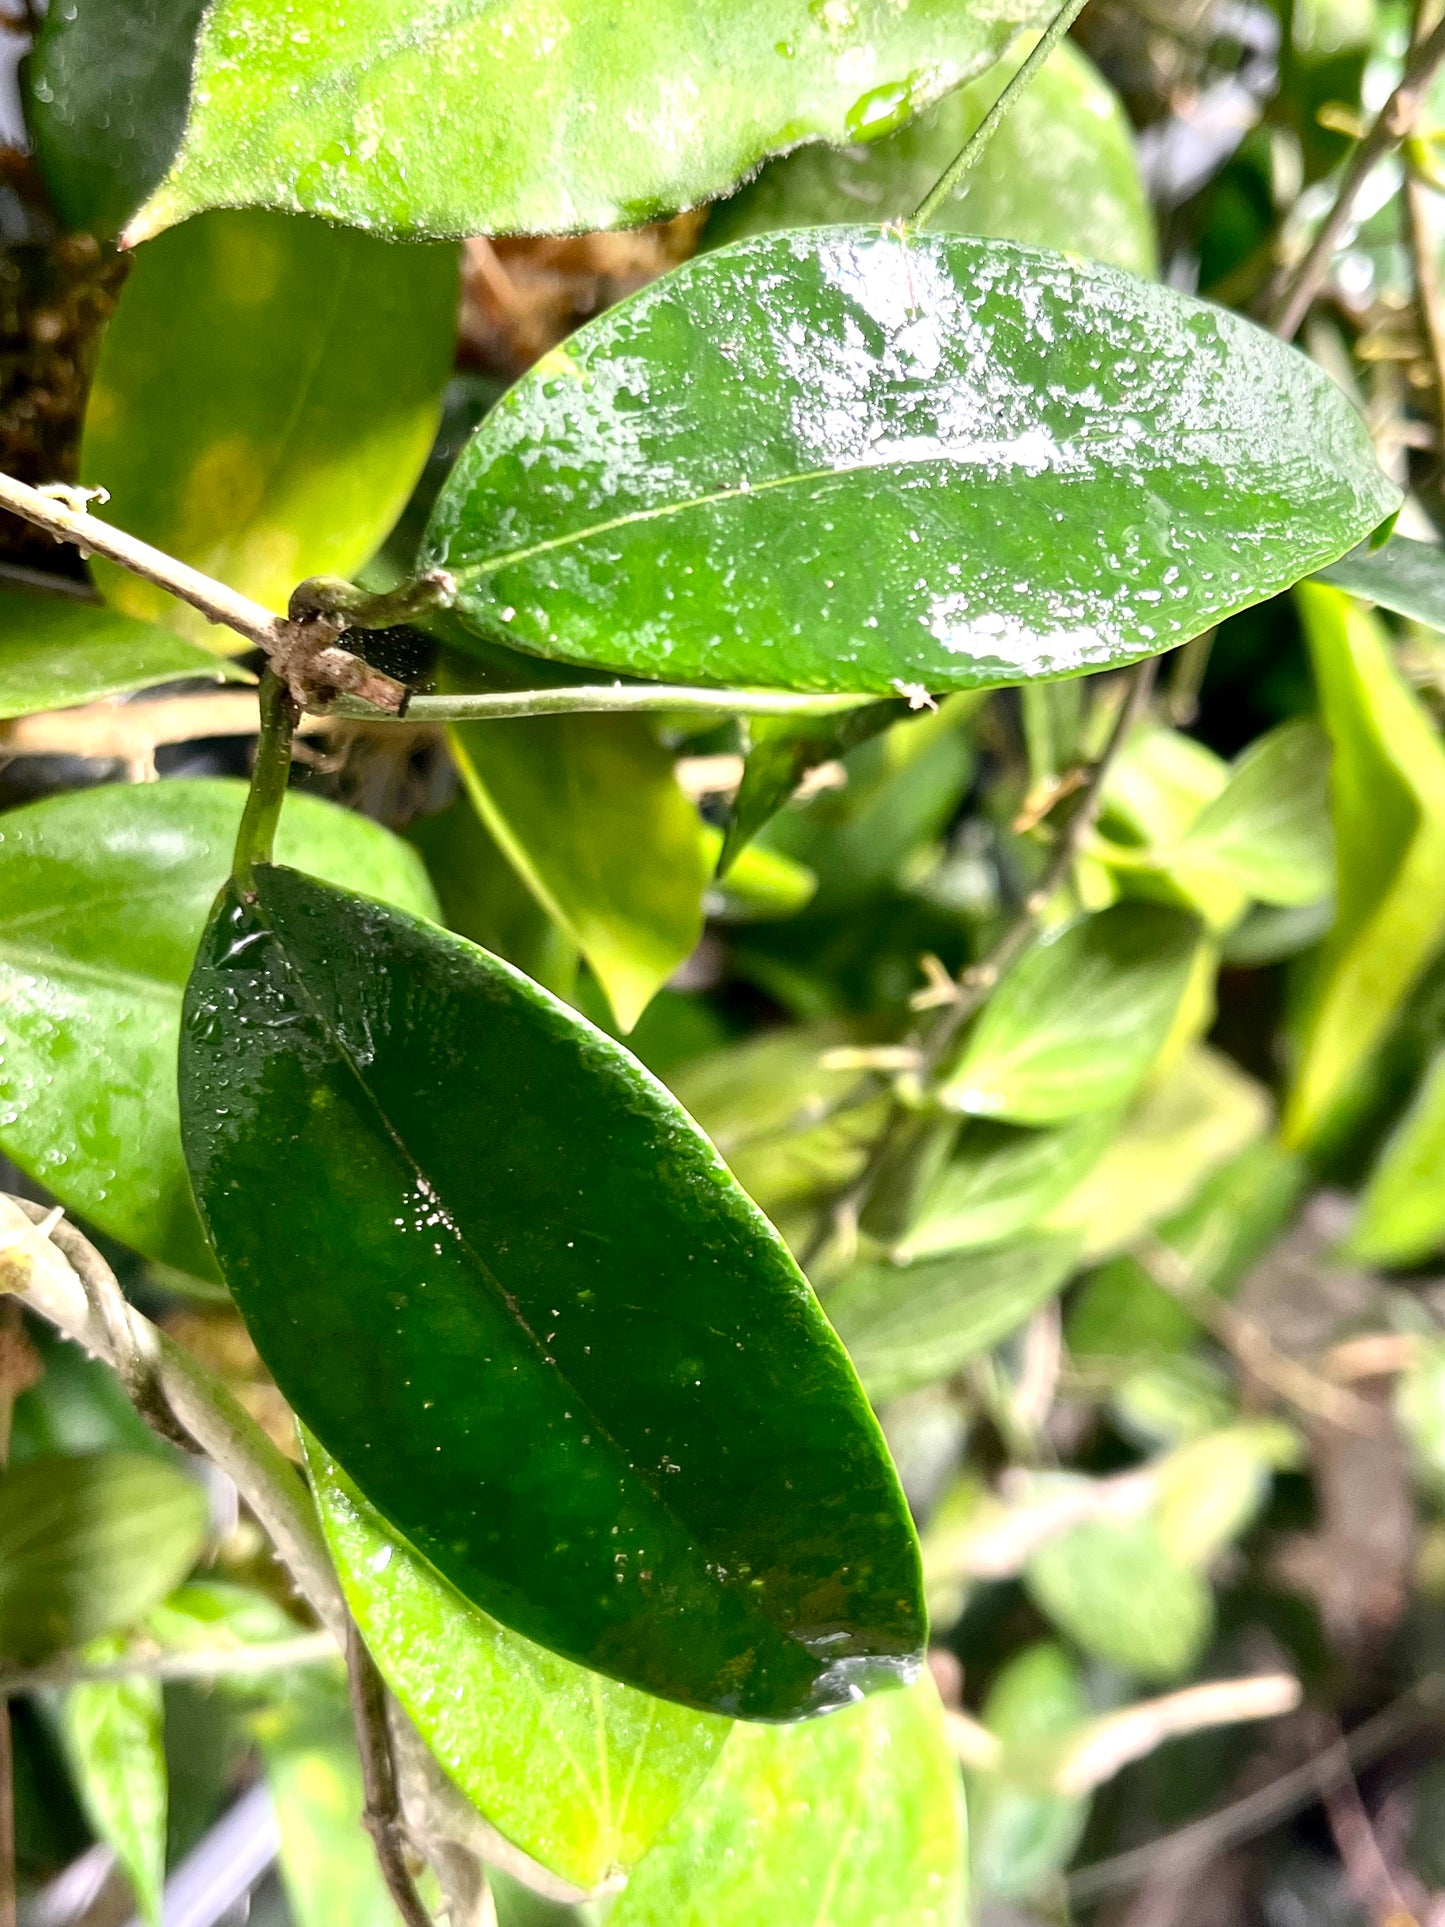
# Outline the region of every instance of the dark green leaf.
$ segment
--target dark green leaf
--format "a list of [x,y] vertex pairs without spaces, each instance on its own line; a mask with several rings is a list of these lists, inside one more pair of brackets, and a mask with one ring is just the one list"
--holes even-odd
[[[1058,47],[990,139],[980,160],[929,224],[936,230],[1000,238],[1068,251],[1148,276],[1157,268],[1153,223],[1125,108],[1079,48],[1066,41]],[[1030,51],[1027,40],[987,72],[884,139],[840,149],[810,145],[775,161],[712,214],[705,238],[713,246],[771,230],[867,220],[904,222],[953,161]]]
[[6,1473],[0,1481],[0,1655],[28,1661],[80,1645],[133,1621],[173,1588],[198,1558],[206,1535],[208,1510],[203,1489],[186,1474],[151,1456],[110,1452],[82,1458],[45,1457]]
[[1185,913],[1163,906],[1127,902],[1058,930],[1037,943],[1001,981],[940,1088],[939,1099],[948,1109],[1022,1123],[1049,1124],[1121,1104],[1143,1081],[1168,1036],[1190,980],[1199,941],[1199,925]]
[[764,1922],[813,1927],[956,1927],[964,1912],[964,1843],[957,1773],[946,1739],[936,1690],[927,1677],[909,1692],[879,1696],[826,1718],[788,1727],[738,1726],[728,1740],[719,1766],[632,1877],[609,1917],[609,1927],[761,1927]]
[[768,820],[783,806],[809,771],[840,756],[888,726],[902,711],[901,703],[857,705],[831,714],[805,718],[753,717],[747,723],[748,744],[743,777],[734,802],[718,864],[718,875],[725,875],[737,857]]
[[1085,1650],[1110,1663],[1147,1678],[1173,1679],[1197,1663],[1213,1624],[1212,1598],[1206,1582],[1171,1554],[1151,1519],[1124,1521],[1101,1520],[1080,1525],[1045,1544],[1031,1557],[1024,1576],[1027,1589],[1038,1608]]
[[[366,235],[266,213],[221,213],[202,218],[140,251],[106,330],[87,407],[81,457],[82,479],[110,491],[109,516],[123,528],[274,608],[284,609],[295,583],[310,574],[348,574],[368,558],[404,506],[433,440],[452,359],[457,295],[457,257],[449,247],[397,247]],[[95,574],[113,604],[130,615],[158,620],[218,649],[240,643],[149,583],[99,562]]]
[[995,59],[1017,24],[1046,17],[1036,0],[919,0],[904,10],[885,0],[666,0],[641,16],[629,6],[568,0],[464,0],[440,12],[425,0],[402,0],[359,17],[307,0],[280,16],[263,0],[216,0],[201,26],[185,132],[168,175],[131,227],[137,238],[212,206],[262,205],[294,209],[397,234],[556,233],[634,224],[724,192],[768,154],[803,141],[881,133]]
[[1304,993],[1293,1076],[1282,1127],[1287,1141],[1298,1146],[1320,1137],[1386,1034],[1401,1004],[1445,939],[1445,752],[1429,716],[1392,663],[1386,638],[1377,620],[1336,590],[1309,582],[1297,591],[1320,696],[1321,717],[1333,745],[1331,805],[1337,851],[1338,912]]
[[[5,814],[0,828],[0,1149],[81,1217],[150,1257],[193,1273],[213,1270],[192,1201],[181,1150],[174,1079],[183,987],[211,904],[227,870],[244,798],[243,785],[225,781],[171,781],[158,784],[110,786],[59,796]],[[434,903],[416,853],[375,824],[308,797],[293,796],[284,812],[279,847],[289,861],[427,914]]]
[[1082,1180],[1104,1151],[1120,1122],[1115,1112],[1100,1110],[1056,1129],[1037,1130],[976,1118],[967,1123],[949,1161],[928,1190],[913,1221],[894,1249],[894,1258],[903,1263],[995,1243],[1027,1229]]
[[491,834],[555,924],[576,944],[606,992],[622,1031],[632,1029],[651,998],[696,945],[703,926],[702,898],[712,868],[700,818],[675,781],[671,756],[659,745],[648,718],[578,714],[454,726],[449,735],[468,795]]
[[1019,1327],[1068,1280],[1078,1250],[1077,1240],[1066,1235],[972,1250],[906,1266],[870,1265],[853,1272],[828,1294],[826,1308],[875,1404],[946,1378]]
[[916,1545],[886,1452],[843,1353],[787,1252],[674,1101],[626,1052],[505,965],[434,927],[279,868],[260,868],[254,904],[223,895],[190,982],[181,1054],[182,1118],[192,1180],[226,1277],[263,1358],[289,1402],[381,1513],[472,1602],[553,1651],[667,1698],[753,1717],[792,1718],[911,1671],[922,1633]]
[[457,610],[475,627],[538,653],[644,675],[817,690],[895,693],[910,684],[942,690],[1081,673],[1155,654],[1288,585],[1376,527],[1399,503],[1349,402],[1317,367],[1233,315],[1112,270],[1004,243],[840,227],[760,237],[697,259],[587,326],[526,376],[484,421],[437,501],[421,561],[457,576]]
[[100,605],[79,598],[0,588],[0,720],[124,695],[175,680],[191,678],[245,680],[241,672],[158,625],[132,620]]
[[[59,1716],[61,1739],[81,1803],[97,1837],[112,1849],[129,1879],[140,1915],[154,1927],[159,1927],[166,1854],[168,1779],[162,1733],[163,1709],[161,1688],[157,1680],[135,1677],[123,1680],[92,1682],[70,1688],[60,1697]],[[122,1642],[111,1637],[90,1643],[82,1657],[89,1664],[112,1664],[121,1656]]]
[[535,1861],[576,1886],[590,1890],[636,1864],[710,1771],[730,1729],[727,1721],[654,1699],[539,1648],[468,1603],[383,1522],[319,1445],[307,1439],[307,1458],[328,1543],[353,1614],[383,1675],[438,1760],[491,1824]]
[[1379,549],[1360,548],[1319,572],[1319,579],[1366,601],[1445,632],[1445,551],[1436,545],[1395,535]]

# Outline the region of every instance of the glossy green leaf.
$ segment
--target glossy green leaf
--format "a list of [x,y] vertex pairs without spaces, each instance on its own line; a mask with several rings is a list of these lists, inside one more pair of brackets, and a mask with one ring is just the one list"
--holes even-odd
[[1318,1137],[1385,1035],[1401,1004],[1445,939],[1445,751],[1425,710],[1395,669],[1379,622],[1336,590],[1309,582],[1297,591],[1320,696],[1321,717],[1333,745],[1331,804],[1337,850],[1337,915],[1305,994],[1298,1024],[1298,1051],[1283,1123],[1286,1141],[1298,1145]]
[[484,421],[437,500],[420,563],[455,574],[458,612],[477,629],[543,655],[670,679],[893,694],[909,683],[940,691],[1080,673],[1153,655],[1289,584],[1377,526],[1399,503],[1350,404],[1318,368],[1236,317],[1116,271],[1005,243],[840,227],[762,236],[696,259],[592,322],[525,376]]
[[1149,1229],[1183,1210],[1210,1177],[1263,1135],[1271,1120],[1271,1103],[1264,1089],[1229,1059],[1205,1046],[1194,1046],[1146,1087],[1115,1138],[1083,1180],[1049,1212],[1045,1221],[1051,1229],[1072,1232],[1081,1239],[1084,1258],[1095,1262],[1129,1246]]
[[0,1655],[28,1661],[84,1644],[136,1619],[177,1584],[199,1556],[207,1531],[208,1510],[203,1489],[183,1472],[152,1456],[110,1452],[81,1458],[41,1457],[0,1477]]
[[[929,224],[936,230],[987,236],[1067,251],[1147,276],[1157,268],[1153,223],[1127,116],[1118,97],[1077,45],[1061,42],[993,135],[979,161]],[[1027,40],[977,79],[881,140],[845,148],[809,146],[773,162],[712,214],[704,239],[714,246],[760,232],[841,222],[905,222],[956,157],[1031,50]]]
[[1355,550],[1319,573],[1319,579],[1356,597],[1445,632],[1445,551],[1437,545],[1395,535],[1380,548]]
[[279,18],[260,0],[216,0],[201,27],[186,129],[168,175],[132,225],[131,235],[151,233],[206,207],[254,204],[295,209],[393,233],[560,232],[635,224],[724,192],[768,154],[804,141],[881,133],[995,59],[1017,24],[1046,17],[1035,0],[959,5],[953,0],[921,0],[902,11],[885,0],[821,6],[798,0],[669,0],[642,15],[618,0],[601,8],[574,0],[466,0],[442,12],[418,0],[346,15],[309,0]]
[[1088,1815],[1089,1801],[1048,1792],[1031,1768],[1088,1719],[1089,1708],[1077,1665],[1060,1646],[1043,1642],[1025,1648],[1002,1669],[982,1707],[982,1724],[1004,1744],[999,1771],[968,1775],[970,1830],[974,1880],[981,1894],[1005,1899],[1028,1896],[1068,1864],[1078,1845]]
[[[225,876],[246,792],[230,781],[169,781],[157,784],[102,787],[59,796],[5,814],[0,828],[0,1149],[81,1217],[156,1260],[208,1276],[213,1269],[196,1216],[181,1150],[174,1077],[184,985],[208,911]],[[417,855],[398,839],[365,819],[306,796],[293,796],[284,813],[278,848],[289,862],[428,914],[435,904]]]
[[[121,527],[276,609],[283,609],[296,582],[312,574],[347,574],[367,559],[403,508],[432,444],[452,359],[458,289],[456,256],[450,248],[397,247],[366,235],[265,213],[209,215],[140,251],[105,333],[87,406],[81,455],[82,480],[109,490],[108,517]],[[129,615],[157,620],[217,649],[236,649],[240,642],[154,586],[99,561],[95,576],[114,605]]]
[[875,1404],[944,1379],[1018,1328],[1067,1281],[1077,1254],[1077,1240],[1063,1236],[981,1248],[907,1265],[868,1265],[853,1272],[827,1294],[826,1308]]
[[160,182],[184,130],[194,39],[206,0],[66,0],[66,4],[46,9],[24,80],[27,124],[47,188],[64,225],[110,238]]
[[[165,1872],[168,1780],[164,1748],[162,1691],[158,1681],[138,1676],[122,1680],[87,1683],[69,1688],[60,1696],[58,1725],[67,1761],[82,1806],[96,1836],[113,1850],[130,1883],[141,1918],[158,1927]],[[112,1638],[92,1642],[82,1656],[90,1664],[112,1664],[121,1656],[121,1641]]]
[[762,1927],[762,1923],[807,1923],[807,1927],[955,1927],[963,1915],[965,1845],[961,1796],[935,1688],[927,1676],[908,1692],[880,1695],[825,1718],[787,1727],[739,1726],[732,1732],[715,1771],[637,1870],[609,1915],[609,1927]]
[[1413,1102],[1387,1142],[1366,1186],[1348,1241],[1349,1254],[1365,1265],[1408,1266],[1422,1263],[1445,1246],[1445,1051],[1433,1056]]
[[80,598],[0,588],[0,720],[126,695],[172,681],[197,678],[245,680],[240,671],[155,624],[136,621]]
[[464,1600],[383,1522],[319,1445],[307,1439],[307,1459],[329,1546],[352,1612],[383,1675],[439,1761],[491,1824],[534,1860],[579,1888],[592,1889],[635,1865],[710,1771],[730,1729],[728,1721],[663,1702],[578,1666],[524,1639]]
[[1038,1608],[1088,1653],[1144,1678],[1175,1679],[1198,1662],[1214,1623],[1211,1597],[1207,1584],[1170,1552],[1152,1520],[1123,1521],[1102,1520],[1082,1524],[1046,1543],[1031,1558],[1025,1572],[1025,1587]]
[[703,929],[703,895],[713,868],[698,812],[677,786],[671,756],[659,745],[648,718],[580,714],[454,726],[448,734],[471,802],[521,878],[559,928],[577,945],[606,992],[622,1031],[632,1029],[651,998],[695,946]]
[[291,1405],[381,1513],[472,1602],[551,1650],[670,1699],[743,1716],[785,1718],[845,1702],[863,1686],[897,1681],[915,1666],[922,1631],[916,1544],[891,1465],[846,1358],[789,1255],[679,1106],[624,1050],[507,966],[431,925],[276,867],[260,867],[251,904],[223,894],[191,978],[179,1065],[183,1126],[193,1185],[224,1273],[263,1359]]
[[735,799],[718,863],[718,875],[725,875],[744,848],[793,793],[806,774],[874,736],[898,718],[902,704],[857,704],[830,714],[800,718],[755,716],[747,722],[747,751],[742,780]]
[[1329,817],[1330,743],[1317,723],[1295,720],[1256,740],[1240,758],[1225,789],[1205,807],[1170,857],[1170,862],[1199,863],[1222,872],[1260,902],[1286,906],[1310,904],[1330,895],[1335,883],[1334,849]]
[[1124,903],[1055,931],[1036,943],[1000,982],[940,1087],[939,1102],[952,1111],[1028,1124],[1050,1124],[1119,1105],[1140,1085],[1166,1041],[1189,984],[1199,942],[1199,925],[1185,913],[1166,906]]
[[382,1877],[373,1845],[361,1823],[364,1797],[360,1760],[345,1721],[339,1718],[316,1730],[268,1738],[264,1725],[262,1753],[266,1780],[274,1801],[280,1839],[279,1865],[290,1914],[297,1927],[398,1927],[399,1917]]
[[1098,1111],[1054,1129],[1032,1129],[984,1119],[969,1119],[950,1159],[926,1193],[916,1216],[892,1254],[900,1264],[994,1243],[1026,1230],[1079,1183],[1102,1155],[1120,1120],[1113,1111]]

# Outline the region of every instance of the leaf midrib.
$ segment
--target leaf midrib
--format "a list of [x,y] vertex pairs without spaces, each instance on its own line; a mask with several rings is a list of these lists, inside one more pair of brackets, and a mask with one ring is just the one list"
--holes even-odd
[[[707,1548],[692,1523],[675,1510],[663,1496],[660,1482],[655,1485],[596,1411],[589,1398],[574,1386],[522,1313],[519,1306],[496,1273],[462,1231],[440,1189],[430,1179],[387,1114],[344,1040],[312,993],[258,894],[253,909],[275,944],[299,997],[308,1007],[341,1062],[349,1070],[402,1163],[424,1184],[444,1216],[445,1222],[510,1319],[530,1343],[541,1363],[550,1369],[604,1439],[616,1451],[626,1473],[643,1487],[658,1510],[676,1524],[706,1563]],[[757,1611],[752,1601],[728,1579],[721,1580],[722,1587],[743,1603],[749,1618],[759,1618],[776,1637],[792,1638],[786,1629]]]

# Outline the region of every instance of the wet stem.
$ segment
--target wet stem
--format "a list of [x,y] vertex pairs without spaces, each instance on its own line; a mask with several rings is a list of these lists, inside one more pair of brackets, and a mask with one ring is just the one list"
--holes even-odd
[[299,706],[282,680],[268,668],[263,675],[259,695],[261,726],[251,783],[239,828],[232,866],[232,879],[243,898],[255,898],[255,866],[272,862],[275,835],[289,780],[294,734],[301,715]]

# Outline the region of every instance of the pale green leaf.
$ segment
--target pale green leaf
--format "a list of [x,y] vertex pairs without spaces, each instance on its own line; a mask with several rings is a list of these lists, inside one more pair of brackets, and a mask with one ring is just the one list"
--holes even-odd
[[1099,1111],[1055,1128],[1036,1129],[974,1118],[966,1123],[949,1160],[927,1191],[907,1232],[893,1249],[895,1261],[906,1263],[1005,1240],[1030,1227],[1079,1184],[1103,1154],[1120,1121],[1114,1111]]
[[1056,1754],[1058,1743],[1081,1726],[1090,1712],[1076,1664],[1061,1647],[1042,1642],[1026,1648],[1011,1659],[994,1682],[981,1712],[982,1724],[1004,1744],[998,1772],[972,1772],[968,1778],[973,1877],[980,1894],[1006,1899],[1025,1897],[1066,1866],[1076,1850],[1088,1817],[1089,1801],[1046,1791],[1038,1767]]
[[280,1872],[294,1927],[399,1927],[399,1917],[387,1890],[372,1842],[361,1823],[364,1800],[361,1768],[354,1741],[342,1720],[314,1723],[318,1730],[269,1738],[263,1728],[263,1757],[266,1780],[274,1801],[280,1837]]
[[[168,1781],[162,1731],[163,1711],[161,1686],[154,1680],[138,1676],[123,1680],[90,1682],[69,1688],[59,1698],[58,1723],[65,1754],[83,1809],[97,1837],[112,1849],[130,1882],[140,1915],[154,1927],[159,1927],[166,1852]],[[110,1637],[92,1643],[81,1656],[86,1663],[110,1665],[122,1656],[123,1641]]]
[[727,1720],[667,1703],[575,1665],[513,1632],[461,1598],[405,1541],[389,1530],[315,1440],[306,1437],[306,1452],[325,1532],[349,1604],[378,1667],[442,1765],[493,1826],[537,1862],[580,1888],[590,1889],[637,1863],[708,1774],[731,1729]]
[[1364,1265],[1409,1266],[1424,1262],[1445,1246],[1445,1050],[1432,1057],[1414,1100],[1384,1146],[1361,1199],[1359,1212],[1346,1243],[1350,1256]]
[[0,720],[118,697],[177,680],[246,680],[244,673],[156,624],[134,620],[81,597],[0,588]]
[[1217,869],[1260,902],[1285,906],[1307,905],[1330,895],[1335,881],[1334,849],[1329,820],[1330,741],[1316,723],[1302,720],[1285,724],[1254,742],[1237,761],[1226,788],[1205,807],[1166,861]]
[[965,1845],[960,1790],[935,1688],[927,1675],[909,1690],[880,1693],[826,1717],[788,1726],[737,1725],[715,1770],[638,1869],[609,1916],[609,1927],[758,1927],[773,1921],[799,1927],[956,1927],[963,1914]]
[[1025,1572],[1025,1587],[1037,1607],[1087,1652],[1139,1676],[1164,1680],[1176,1678],[1198,1663],[1213,1626],[1212,1598],[1205,1582],[1170,1552],[1155,1524],[1148,1518],[1126,1521],[1105,1520],[1086,1522],[1049,1541],[1032,1555]]

